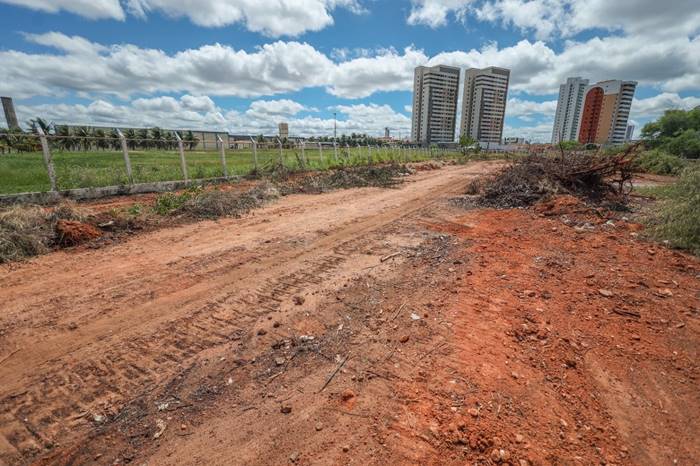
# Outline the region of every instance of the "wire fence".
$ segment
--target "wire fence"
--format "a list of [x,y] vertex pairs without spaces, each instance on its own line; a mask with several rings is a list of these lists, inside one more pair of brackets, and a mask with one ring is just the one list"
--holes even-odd
[[0,154],[0,194],[9,194],[39,192],[56,192],[73,189],[131,185],[171,181],[190,181],[216,179],[235,179],[246,176],[266,174],[282,167],[291,171],[321,170],[340,167],[393,162],[408,162],[444,158],[453,158],[460,155],[460,151],[434,147],[430,148],[406,144],[364,145],[333,142],[303,141],[262,143],[253,138],[243,144],[238,140],[235,146],[217,136],[217,150],[194,150],[195,145],[175,133],[173,142],[150,138],[128,138],[116,129],[117,137],[80,137],[45,134],[39,127],[36,133],[23,133],[21,142],[14,141],[14,152]]

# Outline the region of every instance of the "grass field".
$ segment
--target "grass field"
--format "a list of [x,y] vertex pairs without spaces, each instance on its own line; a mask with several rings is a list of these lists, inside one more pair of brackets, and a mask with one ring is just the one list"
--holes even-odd
[[[54,150],[52,154],[59,190],[128,184],[128,179],[122,153],[114,151],[63,152]],[[41,152],[25,153],[0,154],[0,194],[48,191],[50,187]],[[178,151],[157,150],[139,151],[135,150],[129,153],[135,183],[178,180],[183,178]],[[317,148],[306,148],[307,169],[324,169],[341,164],[359,165],[369,163],[368,148],[351,148],[347,151],[338,147],[338,161],[336,162],[332,147],[324,147],[322,156]],[[219,153],[215,151],[186,151],[188,174],[190,179],[212,178],[222,176],[223,172]],[[254,168],[253,150],[226,150],[227,168],[230,176],[249,174]],[[395,159],[423,160],[430,157],[424,151],[407,151],[402,153],[397,149],[373,149],[370,157],[373,163]],[[280,158],[279,150],[259,149],[257,153],[259,168],[268,168]],[[283,153],[284,165],[292,169],[301,169],[301,149],[284,149]]]

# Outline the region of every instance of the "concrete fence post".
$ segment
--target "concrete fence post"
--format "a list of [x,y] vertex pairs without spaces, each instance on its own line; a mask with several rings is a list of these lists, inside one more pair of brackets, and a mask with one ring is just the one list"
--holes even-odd
[[337,164],[338,160],[337,145],[337,144],[335,140],[333,141],[334,159]]
[[51,192],[57,192],[57,186],[55,170],[53,163],[52,156],[48,143],[46,135],[41,127],[37,125],[37,130],[42,148],[43,158],[47,172],[50,184]]
[[371,147],[368,143],[367,147],[368,151],[368,165],[371,165],[372,163],[372,156]]
[[228,178],[228,172],[226,160],[225,149],[224,143],[222,139],[218,134],[217,136],[217,140],[219,145],[221,162],[222,164],[223,174],[225,178]]
[[301,156],[303,168],[305,171],[307,167],[307,162],[306,158],[305,149],[306,141],[301,141],[301,152],[302,158]]
[[253,137],[250,137],[250,138],[252,145],[254,163],[254,167],[255,173],[259,171],[258,159],[257,152],[257,143]]
[[283,146],[282,143],[282,142],[279,137],[276,137],[277,143],[278,141],[279,153],[279,161],[280,165],[284,166]]
[[183,142],[180,136],[177,132],[174,132],[175,136],[177,140],[180,158],[181,169],[183,174],[184,181],[187,183],[189,180],[186,161]]
[[124,162],[129,184],[134,184],[134,182],[131,165],[130,158],[128,151],[128,147],[126,139],[120,129],[116,129],[117,134],[119,138],[123,154]]

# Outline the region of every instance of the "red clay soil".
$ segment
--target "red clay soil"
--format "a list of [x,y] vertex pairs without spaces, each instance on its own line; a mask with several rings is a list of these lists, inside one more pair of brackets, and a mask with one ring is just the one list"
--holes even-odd
[[56,231],[58,243],[63,246],[73,246],[101,237],[102,233],[99,229],[92,225],[77,221],[67,220],[58,220],[56,224]]
[[700,260],[641,240],[640,226],[605,212],[588,209],[574,199],[562,198],[530,210],[466,210],[453,201],[472,177],[494,170],[492,164],[480,163],[417,173],[398,189],[354,189],[313,196],[292,195],[243,218],[201,222],[143,234],[103,249],[60,251],[17,266],[0,269],[0,436],[0,464],[301,465],[369,464],[644,465],[700,463],[698,369],[700,338]]

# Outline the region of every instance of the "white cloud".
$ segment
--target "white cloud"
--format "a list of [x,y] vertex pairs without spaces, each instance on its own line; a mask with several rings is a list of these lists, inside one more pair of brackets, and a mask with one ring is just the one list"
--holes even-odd
[[623,31],[629,34],[652,36],[683,35],[688,36],[700,30],[700,10],[697,6],[697,0],[675,0],[671,2],[661,2],[657,0],[519,0],[412,0],[413,6],[407,21],[410,24],[424,24],[433,27],[445,26],[449,14],[454,14],[458,20],[464,22],[465,16],[472,14],[477,20],[501,24],[505,27],[513,27],[525,32],[533,32],[538,39],[545,39],[553,36],[572,37],[583,31],[601,29],[612,31]]
[[125,14],[122,8],[119,0],[0,0],[1,3],[24,7],[34,10],[50,13],[57,13],[61,11],[65,11],[83,16],[90,19],[108,19],[125,20]]
[[308,31],[317,31],[333,24],[332,10],[337,7],[344,7],[356,12],[361,11],[359,4],[354,0],[200,0],[196,1],[186,0],[127,0],[128,10],[133,14],[145,18],[151,12],[155,11],[171,17],[186,17],[199,26],[210,27],[220,27],[242,22],[249,30],[274,37],[285,36],[297,36]]
[[368,96],[377,91],[404,91],[412,88],[414,68],[426,62],[429,58],[421,51],[408,46],[401,55],[393,50],[386,50],[381,54],[370,58],[362,57],[340,63],[332,67],[328,79],[328,91],[334,95],[346,98],[359,98]]
[[247,51],[220,44],[206,45],[169,54],[161,50],[142,48],[131,44],[115,45],[96,44],[80,37],[53,33],[26,36],[28,41],[58,49],[39,53],[29,53],[12,50],[0,51],[0,93],[21,99],[33,96],[56,96],[72,93],[91,98],[113,95],[126,98],[132,95],[187,93],[194,95],[230,96],[253,98],[293,92],[312,87],[323,87],[332,95],[344,98],[363,98],[378,92],[411,91],[414,67],[423,64],[442,64],[469,67],[501,66],[511,69],[511,94],[525,93],[543,95],[556,94],[560,83],[570,76],[584,76],[594,81],[608,79],[627,79],[668,92],[676,92],[700,89],[700,37],[659,37],[646,44],[641,37],[597,37],[584,41],[567,41],[559,53],[542,41],[522,40],[506,48],[490,42],[478,50],[443,52],[431,57],[417,48],[375,50],[372,55],[337,62],[307,43],[278,41]]
[[513,127],[506,125],[504,128],[503,137],[522,137],[531,142],[536,143],[549,142],[551,138],[553,123],[552,121],[545,122],[532,126]]
[[407,20],[408,24],[415,25],[422,24],[434,28],[446,25],[448,15],[452,12],[459,20],[464,21],[467,9],[472,0],[412,0],[412,6],[411,11]]
[[126,16],[122,3],[131,15],[144,19],[154,12],[175,18],[185,17],[197,25],[207,27],[221,27],[239,23],[244,25],[248,30],[274,37],[285,36],[297,36],[309,31],[318,31],[334,23],[332,13],[335,8],[342,7],[356,13],[365,11],[356,0],[166,0],[89,0],[0,0],[0,2],[49,13],[65,11],[91,19],[109,19],[124,20]]
[[263,118],[284,117],[288,117],[293,116],[305,110],[309,110],[313,111],[317,109],[308,109],[303,105],[290,99],[281,99],[277,100],[260,100],[252,102],[249,109],[246,114]]
[[691,96],[683,98],[674,93],[663,93],[652,97],[641,99],[634,99],[631,110],[631,114],[633,118],[641,119],[648,118],[655,118],[663,114],[665,110],[675,109],[688,110],[700,105],[700,97]]
[[[214,130],[227,131],[236,134],[275,134],[281,117],[290,124],[290,134],[297,136],[307,136],[332,135],[334,119],[311,116],[297,117],[299,112],[310,109],[292,100],[262,101],[253,101],[245,112],[222,109],[218,107],[194,110],[189,107],[192,96],[185,95],[179,98],[167,96],[137,99],[126,105],[118,105],[105,100],[95,100],[88,104],[63,104],[17,105],[18,116],[22,122],[38,117],[57,124],[69,124],[112,127],[118,126],[151,127],[157,126],[172,129]],[[393,133],[407,135],[410,128],[410,119],[387,105],[360,104],[334,107],[338,114],[337,124],[338,134],[363,133],[382,135],[385,127],[391,128]],[[209,97],[201,96],[199,101],[204,102]]]
[[508,100],[506,108],[506,117],[531,117],[535,115],[546,115],[551,116],[556,112],[557,100],[539,102],[514,98]]

